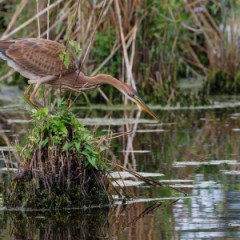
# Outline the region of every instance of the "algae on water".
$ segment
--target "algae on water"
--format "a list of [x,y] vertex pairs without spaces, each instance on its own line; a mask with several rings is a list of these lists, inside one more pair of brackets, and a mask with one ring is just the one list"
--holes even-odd
[[18,145],[17,149],[22,159],[19,170],[19,173],[5,193],[5,204],[7,207],[40,208],[49,208],[53,209],[80,207],[84,205],[88,205],[104,203],[109,203],[110,199],[110,195],[108,191],[107,165],[104,160],[104,155],[105,145],[92,135],[90,131],[83,126],[76,118],[74,114],[65,106],[67,105],[59,101],[57,114],[50,114],[47,108],[42,108],[38,110],[33,110],[33,128],[29,135],[27,144],[24,146]]

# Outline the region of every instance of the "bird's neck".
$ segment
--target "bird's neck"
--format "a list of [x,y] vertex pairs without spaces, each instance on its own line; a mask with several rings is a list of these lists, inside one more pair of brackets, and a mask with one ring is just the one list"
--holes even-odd
[[111,85],[116,88],[120,91],[121,91],[125,88],[124,87],[125,84],[117,79],[109,75],[103,74],[99,74],[95,76],[92,77],[86,76],[83,74],[80,75],[81,80],[87,84],[92,85],[102,85],[107,84]]

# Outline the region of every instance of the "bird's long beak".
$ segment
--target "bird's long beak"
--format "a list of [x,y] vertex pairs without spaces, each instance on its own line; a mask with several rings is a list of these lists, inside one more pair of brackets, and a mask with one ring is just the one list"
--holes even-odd
[[139,106],[150,115],[156,120],[158,120],[158,117],[156,115],[144,102],[138,95],[134,95],[133,97],[136,102],[138,105]]

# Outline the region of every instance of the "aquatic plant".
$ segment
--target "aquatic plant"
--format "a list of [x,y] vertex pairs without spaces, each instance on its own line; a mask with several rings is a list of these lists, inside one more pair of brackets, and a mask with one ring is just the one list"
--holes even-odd
[[20,164],[18,176],[17,174],[12,185],[5,193],[5,206],[12,207],[55,209],[77,207],[94,204],[109,203],[111,198],[108,189],[109,181],[107,177],[107,171],[108,167],[104,159],[104,151],[106,148],[104,141],[98,139],[76,119],[75,115],[68,109],[65,103],[59,100],[57,114],[49,114],[48,108],[42,108],[38,110],[33,110],[33,128],[29,134],[27,142],[25,146],[20,145],[16,146],[22,160]]

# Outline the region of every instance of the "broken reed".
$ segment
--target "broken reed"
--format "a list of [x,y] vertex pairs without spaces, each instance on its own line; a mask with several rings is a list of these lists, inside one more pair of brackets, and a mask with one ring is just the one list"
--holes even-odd
[[105,145],[93,136],[90,131],[85,128],[67,108],[58,109],[55,115],[49,114],[48,109],[44,108],[38,110],[34,110],[33,115],[34,126],[28,138],[28,143],[24,146],[17,146],[19,153],[22,160],[20,164],[19,172],[12,183],[10,187],[8,186],[4,194],[4,199],[5,205],[9,208],[17,207],[24,208],[47,209],[57,209],[78,207],[96,204],[107,204],[111,202],[111,196],[108,191],[109,181],[107,177],[107,171],[108,167],[104,160],[104,155]]

